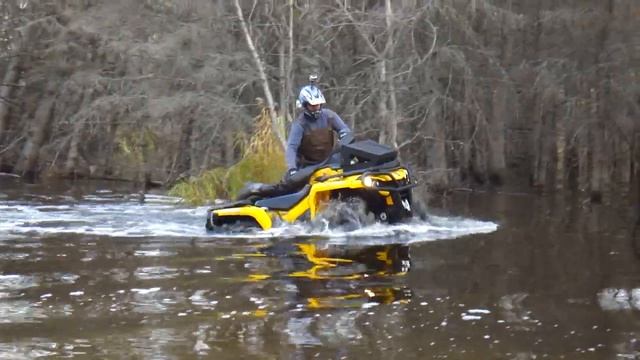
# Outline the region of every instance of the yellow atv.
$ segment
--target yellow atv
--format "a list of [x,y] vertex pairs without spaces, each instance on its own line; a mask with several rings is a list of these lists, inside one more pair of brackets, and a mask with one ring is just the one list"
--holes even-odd
[[255,228],[267,230],[282,222],[291,223],[304,220],[313,220],[320,215],[330,202],[363,205],[360,210],[375,217],[379,221],[393,223],[413,217],[411,190],[416,184],[407,168],[401,165],[397,159],[397,152],[389,147],[370,140],[353,142],[351,137],[351,143],[342,142],[331,157],[322,163],[304,168],[293,175],[287,182],[273,185],[261,184],[250,184],[241,191],[236,201],[212,207],[207,212],[206,228],[210,231]]

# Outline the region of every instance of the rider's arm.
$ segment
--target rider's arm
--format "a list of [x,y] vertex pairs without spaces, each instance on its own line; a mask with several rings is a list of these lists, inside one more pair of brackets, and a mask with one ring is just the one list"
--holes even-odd
[[294,121],[291,126],[285,154],[285,158],[287,166],[287,170],[297,169],[297,155],[298,151],[302,138],[304,132],[302,127],[298,121]]
[[352,132],[349,128],[339,116],[338,114],[334,112],[329,110],[330,114],[329,119],[331,127],[337,132],[340,139],[344,137],[344,135],[345,135]]

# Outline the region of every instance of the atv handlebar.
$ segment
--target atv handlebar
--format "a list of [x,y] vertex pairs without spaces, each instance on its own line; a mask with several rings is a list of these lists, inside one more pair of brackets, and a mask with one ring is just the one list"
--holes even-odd
[[356,140],[351,132],[350,132],[344,135],[341,139],[339,139],[338,143],[331,152],[329,156],[323,161],[315,165],[312,165],[301,168],[290,177],[289,176],[288,182],[296,183],[296,182],[308,179],[316,170],[327,165],[331,160],[335,154],[339,153],[342,146],[352,143]]

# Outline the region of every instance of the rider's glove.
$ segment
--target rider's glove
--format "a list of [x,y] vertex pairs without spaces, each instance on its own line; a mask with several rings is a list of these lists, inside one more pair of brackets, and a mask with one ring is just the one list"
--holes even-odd
[[344,132],[339,133],[338,138],[339,136],[339,144],[342,145],[349,144],[353,142],[354,140],[354,138],[351,132],[348,131],[344,131]]

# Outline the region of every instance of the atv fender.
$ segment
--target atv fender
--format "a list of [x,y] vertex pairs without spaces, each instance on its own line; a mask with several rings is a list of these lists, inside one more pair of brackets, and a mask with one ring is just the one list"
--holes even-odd
[[236,221],[240,218],[252,219],[264,230],[270,229],[273,225],[271,217],[265,209],[260,207],[249,205],[250,206],[245,206],[213,210],[208,214],[210,218],[208,222],[212,224],[223,224],[227,223],[224,218],[228,218],[230,222]]

